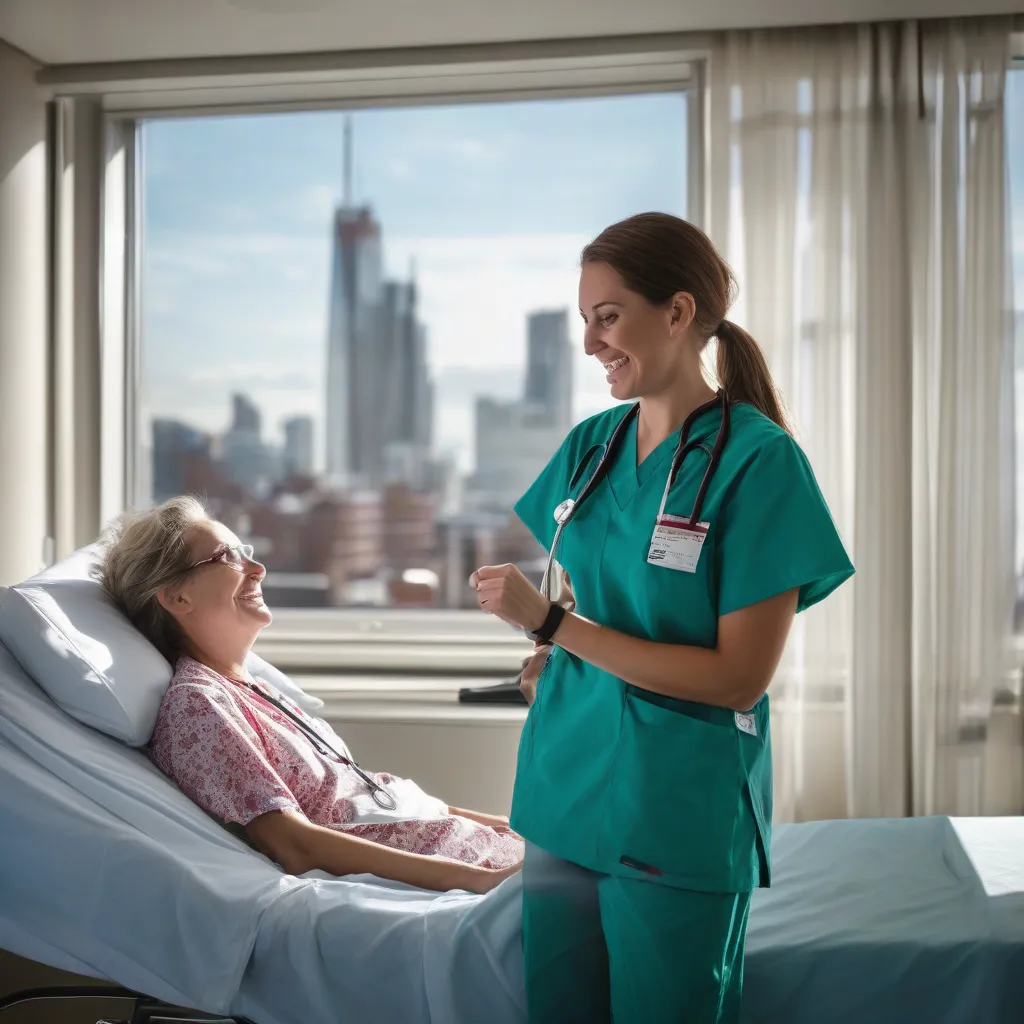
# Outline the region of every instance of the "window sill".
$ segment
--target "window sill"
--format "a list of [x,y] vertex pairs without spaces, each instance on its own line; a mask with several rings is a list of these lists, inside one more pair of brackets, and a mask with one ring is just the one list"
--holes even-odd
[[469,726],[522,726],[528,710],[521,706],[461,704],[458,699],[459,689],[464,686],[487,685],[496,681],[490,678],[355,676],[296,675],[294,680],[305,692],[324,701],[324,708],[317,712],[320,717],[335,722],[368,722],[420,724],[443,724]]
[[265,630],[255,645],[255,652],[285,672],[293,674],[359,672],[465,675],[506,677],[517,674],[533,646],[523,634],[494,619],[475,612],[371,611],[341,609],[312,612],[295,609],[276,611],[273,624]]

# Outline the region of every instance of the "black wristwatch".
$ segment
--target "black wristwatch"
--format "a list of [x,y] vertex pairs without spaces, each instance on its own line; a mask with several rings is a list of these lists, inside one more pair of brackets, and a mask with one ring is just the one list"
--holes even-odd
[[566,613],[566,608],[552,601],[547,615],[544,621],[537,630],[526,630],[526,636],[533,641],[546,643],[550,642],[561,623]]

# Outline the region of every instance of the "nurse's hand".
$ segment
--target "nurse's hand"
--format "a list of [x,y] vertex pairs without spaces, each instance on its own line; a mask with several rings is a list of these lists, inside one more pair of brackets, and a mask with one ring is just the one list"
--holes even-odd
[[537,630],[544,623],[550,608],[550,602],[542,596],[517,567],[511,564],[496,566],[485,566],[475,571],[470,578],[470,585],[476,589],[479,608],[516,627],[526,630]]
[[537,644],[533,654],[528,658],[524,659],[520,679],[519,688],[526,700],[528,705],[532,705],[536,695],[536,686],[541,672],[552,650],[552,644]]

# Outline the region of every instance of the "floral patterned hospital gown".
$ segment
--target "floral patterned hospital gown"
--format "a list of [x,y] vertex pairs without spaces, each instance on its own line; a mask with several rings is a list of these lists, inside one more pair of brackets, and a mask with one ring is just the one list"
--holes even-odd
[[[374,802],[366,784],[352,768],[320,751],[286,715],[251,690],[186,656],[178,661],[172,681],[162,701],[150,747],[151,758],[194,802],[221,821],[243,825],[269,811],[286,810],[302,814],[312,822],[404,851],[438,856],[490,868],[502,868],[523,859],[523,841],[517,835],[450,814],[447,805],[423,792],[413,781],[379,773],[369,773],[396,796],[398,808],[384,811]],[[254,686],[289,707],[348,757],[347,747],[323,720],[312,719],[270,685],[257,679]]]

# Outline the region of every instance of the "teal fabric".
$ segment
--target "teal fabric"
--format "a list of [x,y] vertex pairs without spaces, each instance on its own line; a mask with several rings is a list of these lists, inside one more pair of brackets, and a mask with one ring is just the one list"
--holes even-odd
[[[643,876],[659,885],[715,892],[741,892],[769,883],[772,786],[768,696],[753,709],[757,735],[741,731],[732,712],[657,696],[631,686],[556,646],[542,673],[519,747],[512,825],[528,839],[553,854],[595,871],[636,879],[636,861],[656,871]],[[671,435],[637,467],[635,418],[605,476],[563,531],[557,556],[571,577],[579,615],[630,635],[663,643],[715,647],[719,616],[797,587],[801,611],[820,600],[854,572],[803,452],[789,435],[749,405],[733,405],[731,433],[705,498],[701,517],[710,527],[694,574],[646,563],[647,553],[678,434]],[[579,493],[596,464],[595,446],[605,443],[627,410],[620,406],[578,424],[515,508],[539,542],[549,548],[555,533],[553,510],[565,497]],[[688,440],[706,443],[685,458],[669,494],[665,512],[689,516],[720,424],[720,409],[712,406],[695,419]],[[581,475],[576,472],[584,457],[590,462]]]
[[642,881],[589,871],[528,844],[523,871],[523,920],[524,970],[528,1015],[531,1024],[678,1024],[737,1024],[743,985],[745,935],[750,893],[711,893],[661,888]]

